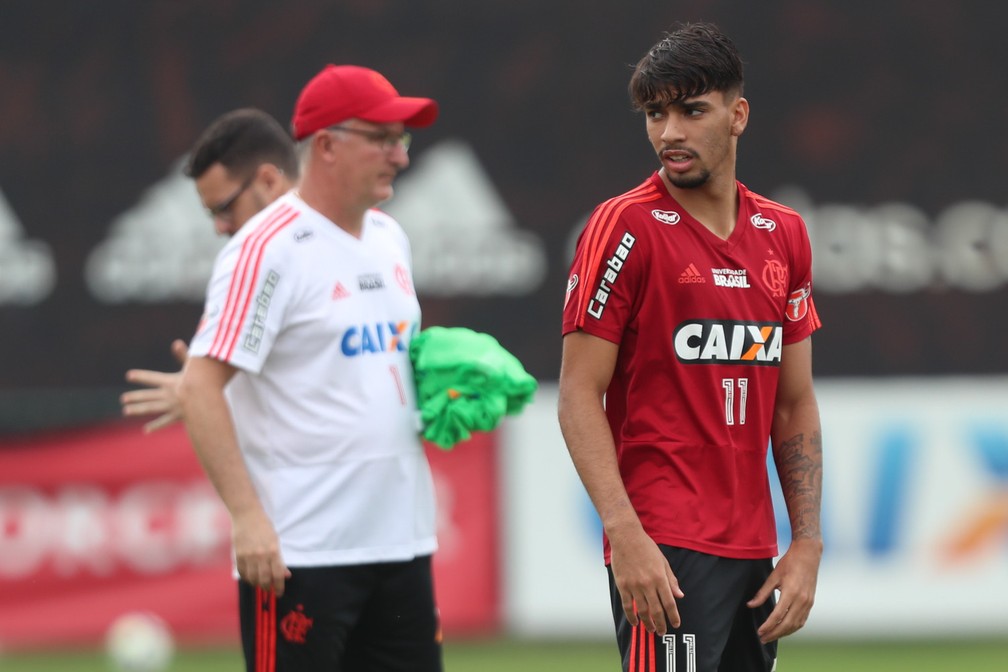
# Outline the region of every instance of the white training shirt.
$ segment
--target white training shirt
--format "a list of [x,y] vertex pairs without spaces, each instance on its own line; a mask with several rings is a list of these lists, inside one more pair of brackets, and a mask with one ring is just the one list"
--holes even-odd
[[290,566],[321,566],[404,560],[436,550],[434,487],[419,435],[419,417],[408,347],[411,337],[420,330],[420,309],[412,282],[411,258],[408,238],[395,220],[376,210],[368,211],[360,240],[309,207],[291,191],[258,214],[234,235],[217,257],[208,290],[205,313],[190,347],[190,355],[213,357],[240,369],[225,389],[241,449],[255,487],[279,537],[284,562]]

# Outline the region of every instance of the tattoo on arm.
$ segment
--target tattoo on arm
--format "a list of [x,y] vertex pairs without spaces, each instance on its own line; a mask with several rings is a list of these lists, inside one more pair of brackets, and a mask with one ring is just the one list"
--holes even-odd
[[807,442],[803,433],[798,434],[790,439],[779,444],[774,452],[777,469],[788,511],[794,538],[808,537],[817,538],[821,536],[820,519],[822,480],[822,442],[821,431],[815,430]]

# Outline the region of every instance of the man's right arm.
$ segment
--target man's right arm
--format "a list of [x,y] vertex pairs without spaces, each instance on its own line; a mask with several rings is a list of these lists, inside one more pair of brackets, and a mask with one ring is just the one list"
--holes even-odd
[[628,496],[619,472],[613,438],[605,413],[603,400],[614,371],[618,353],[617,344],[576,330],[564,336],[559,388],[558,414],[561,430],[576,469],[600,517],[610,544],[612,570],[628,622],[635,626],[639,619],[649,631],[665,634],[668,622],[675,628],[680,622],[675,598],[683,596],[675,576],[657,545],[645,532]]
[[278,538],[255,490],[239,448],[232,418],[223,389],[237,371],[229,364],[207,357],[190,357],[184,367],[178,393],[184,420],[191,442],[204,470],[230,514],[237,567],[240,576],[251,584],[266,589],[274,588],[278,596],[282,594],[285,579],[290,575],[281,558]]

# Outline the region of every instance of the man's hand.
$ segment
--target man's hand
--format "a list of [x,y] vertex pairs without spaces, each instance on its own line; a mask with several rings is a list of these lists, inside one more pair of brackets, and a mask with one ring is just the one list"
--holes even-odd
[[[181,409],[176,391],[182,372],[170,373],[139,369],[132,369],[126,372],[126,381],[145,386],[149,389],[132,390],[122,394],[120,400],[123,416],[136,416],[155,415],[159,416],[144,425],[144,432],[152,433],[181,419]],[[185,364],[188,354],[187,345],[182,341],[177,339],[170,344],[172,353],[181,366]]]
[[252,513],[233,517],[232,522],[233,541],[238,572],[241,578],[253,586],[267,590],[273,589],[277,597],[283,596],[285,580],[291,576],[289,569],[285,566],[280,553],[279,541],[274,529],[268,518],[260,509]]
[[666,559],[657,545],[640,527],[630,533],[609,534],[611,553],[611,569],[622,600],[622,605],[628,621],[632,627],[641,622],[648,631],[662,635],[666,634],[668,625],[679,627],[681,621],[675,599],[685,597]]
[[818,570],[822,552],[822,542],[817,539],[796,539],[791,545],[757,593],[747,604],[751,609],[762,605],[776,589],[780,591],[778,602],[766,621],[757,630],[763,644],[779,639],[795,632],[804,626],[814,602]]

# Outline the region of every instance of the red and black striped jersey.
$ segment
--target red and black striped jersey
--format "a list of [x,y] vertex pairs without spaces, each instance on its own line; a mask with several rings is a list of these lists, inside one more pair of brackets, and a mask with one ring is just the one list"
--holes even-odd
[[783,346],[806,338],[821,325],[811,297],[811,249],[804,222],[795,211],[754,193],[738,182],[739,208],[737,225],[725,241],[697,221],[671,196],[657,172],[637,188],[602,203],[593,212],[579,238],[571,270],[562,326],[564,335],[578,329],[619,345],[616,369],[606,394],[606,413],[614,437],[621,474],[642,524],[656,542],[734,558],[773,557],[778,552],[767,470],[767,452]]

